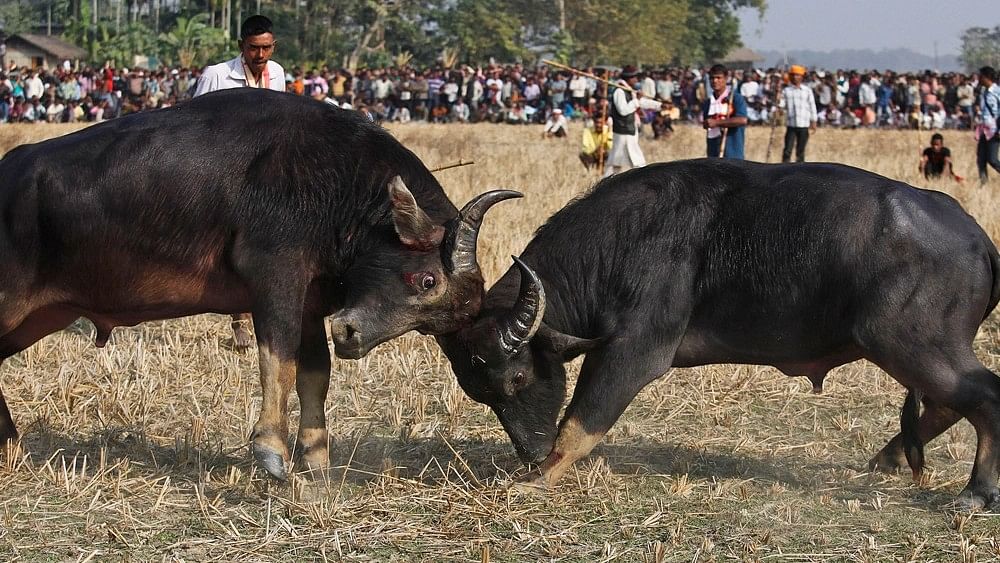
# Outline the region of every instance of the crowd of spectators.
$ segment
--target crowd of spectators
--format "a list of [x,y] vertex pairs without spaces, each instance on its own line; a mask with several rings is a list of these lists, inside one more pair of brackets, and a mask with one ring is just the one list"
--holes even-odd
[[[558,108],[568,120],[590,117],[601,110],[608,93],[603,82],[583,74],[540,66],[531,68],[516,64],[479,67],[362,69],[354,73],[327,67],[310,69],[290,68],[285,78],[288,91],[366,113],[375,121],[391,121],[545,123]],[[200,73],[198,69],[180,69],[74,68],[67,64],[51,69],[10,68],[0,72],[0,123],[98,121],[137,111],[172,105],[192,96]],[[804,83],[814,91],[820,126],[846,128],[879,127],[888,128],[969,129],[974,123],[980,88],[977,74],[924,72],[898,73],[892,71],[814,70],[807,73]],[[692,68],[646,70],[640,85],[645,96],[665,101],[661,110],[647,112],[644,118],[657,137],[672,130],[672,123],[699,120],[705,85],[703,70]],[[731,78],[748,102],[748,117],[751,124],[768,124],[775,117],[776,97],[787,78],[779,69],[736,70]],[[616,69],[584,68],[583,72],[615,81]]]

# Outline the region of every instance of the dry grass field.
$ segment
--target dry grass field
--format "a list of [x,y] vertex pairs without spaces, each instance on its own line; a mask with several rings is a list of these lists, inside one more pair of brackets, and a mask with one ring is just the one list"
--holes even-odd
[[[335,361],[328,403],[334,468],[325,479],[275,483],[254,470],[247,452],[248,436],[259,407],[256,355],[233,352],[227,316],[208,315],[117,329],[106,348],[95,349],[90,325],[81,322],[8,360],[0,372],[0,382],[24,436],[23,449],[0,455],[0,561],[272,561],[335,560],[358,561],[1000,561],[1000,514],[951,514],[945,507],[967,481],[976,445],[970,426],[964,421],[928,446],[929,479],[917,485],[906,475],[869,474],[866,461],[897,431],[903,388],[870,364],[856,362],[833,371],[822,395],[813,395],[805,378],[787,378],[772,368],[730,365],[675,370],[643,390],[605,441],[552,492],[532,495],[508,489],[511,477],[522,470],[493,413],[465,398],[432,338],[410,334],[379,347],[363,361]],[[392,126],[393,133],[431,168],[465,159],[476,164],[437,173],[456,203],[492,187],[514,187],[527,196],[491,210],[482,233],[480,256],[489,282],[498,277],[544,219],[595,182],[576,160],[577,139],[542,141],[537,126]],[[810,142],[810,158],[851,164],[918,185],[917,155],[930,133],[821,130]],[[953,194],[1000,242],[1000,179],[984,190],[975,181],[974,148],[969,133],[945,133],[966,184],[943,182],[929,186]],[[701,156],[702,129],[680,127],[671,140],[642,142],[650,162]],[[63,127],[0,126],[0,154],[17,144],[67,132]],[[1000,325],[995,314],[984,324],[976,343],[978,354],[992,368],[1000,371]],[[748,157],[763,161],[769,129],[748,132]]]

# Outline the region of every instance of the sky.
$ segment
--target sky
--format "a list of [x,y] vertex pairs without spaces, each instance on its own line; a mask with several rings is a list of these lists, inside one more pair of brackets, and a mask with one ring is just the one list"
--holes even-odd
[[[762,22],[755,10],[740,10],[742,40],[747,47],[758,50],[804,49],[826,51],[842,48],[860,49],[907,48],[933,57],[936,40],[938,55],[958,55],[960,50],[960,35],[967,28],[976,26],[989,27],[1000,25],[1000,0],[871,0],[867,1],[851,0],[830,1],[814,0],[767,0],[768,8]],[[982,14],[993,14],[992,20],[983,18]]]

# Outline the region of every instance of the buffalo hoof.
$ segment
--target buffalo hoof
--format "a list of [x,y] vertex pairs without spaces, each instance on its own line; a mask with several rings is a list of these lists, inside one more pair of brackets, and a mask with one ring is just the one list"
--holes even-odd
[[280,453],[272,450],[260,444],[254,443],[252,447],[254,457],[258,465],[274,478],[283,481],[287,481],[289,464],[284,456]]
[[873,472],[878,471],[884,473],[898,473],[907,463],[905,456],[902,451],[889,453],[884,449],[875,456],[868,462],[869,471]]
[[233,323],[233,346],[238,351],[246,351],[253,345],[253,337],[246,323]]
[[960,512],[971,512],[981,510],[1000,502],[1000,489],[993,487],[984,492],[980,492],[967,489],[962,491],[952,504],[951,508]]
[[524,493],[535,494],[548,491],[550,487],[545,477],[538,470],[534,470],[517,479],[510,487],[513,490]]
[[297,470],[317,475],[322,474],[330,467],[329,452],[327,447],[321,448],[312,448],[298,453],[296,464]]

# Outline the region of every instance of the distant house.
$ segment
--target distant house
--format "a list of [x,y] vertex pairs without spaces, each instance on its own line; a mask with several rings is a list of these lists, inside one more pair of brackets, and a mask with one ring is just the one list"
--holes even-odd
[[30,34],[17,34],[6,38],[6,53],[5,60],[7,64],[13,63],[17,66],[52,68],[67,60],[73,63],[87,58],[88,54],[86,50],[53,36]]
[[756,66],[761,62],[765,60],[763,56],[748,48],[744,47],[740,47],[732,51],[717,62],[725,65],[729,68],[734,69],[750,70]]

